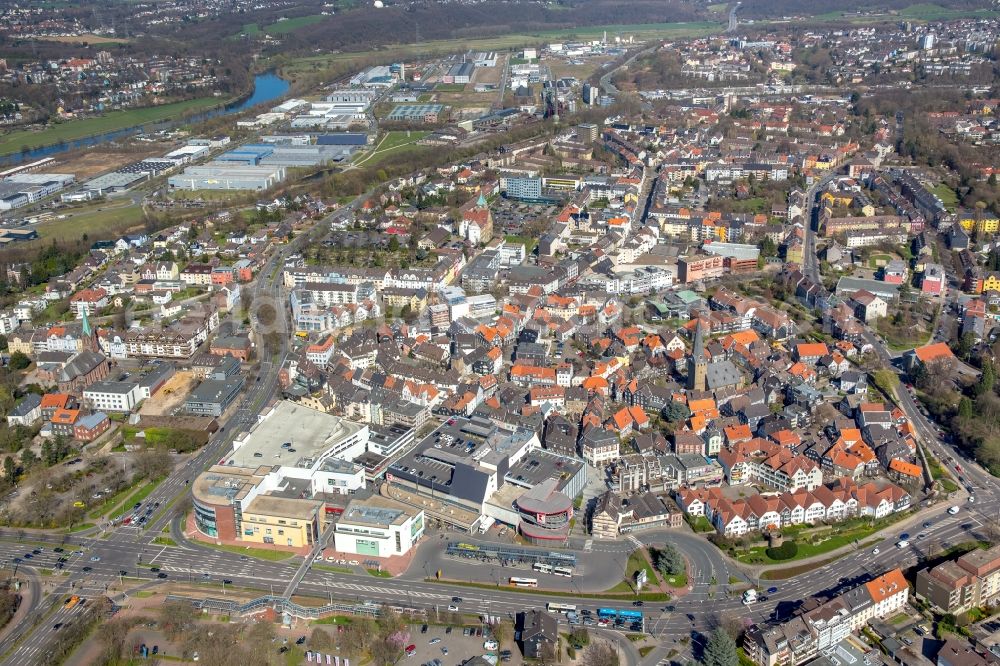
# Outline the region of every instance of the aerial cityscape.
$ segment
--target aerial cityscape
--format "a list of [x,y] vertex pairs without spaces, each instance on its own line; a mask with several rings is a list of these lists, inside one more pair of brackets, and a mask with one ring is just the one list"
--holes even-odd
[[977,0],[809,3],[802,0],[512,0],[421,2],[414,0],[25,0],[0,6],[0,665],[134,665],[139,664],[509,666],[1000,666],[1000,8]]

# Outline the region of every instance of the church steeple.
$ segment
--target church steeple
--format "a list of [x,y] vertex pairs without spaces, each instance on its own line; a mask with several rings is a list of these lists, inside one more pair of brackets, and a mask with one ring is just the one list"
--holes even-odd
[[93,333],[89,320],[88,312],[88,308],[84,307],[82,310],[82,332],[83,336],[88,337],[92,335]]
[[479,196],[477,200],[476,206],[480,208],[487,208],[488,204],[483,193],[481,189],[480,190]]
[[700,320],[697,320],[695,328],[695,333],[692,354],[688,360],[687,369],[687,386],[688,390],[702,391],[706,390],[707,378],[707,362],[705,358],[704,341],[702,325]]
[[88,308],[84,307],[82,310],[82,331],[81,340],[83,349],[96,352],[99,351],[99,346],[96,333],[92,327],[89,320]]

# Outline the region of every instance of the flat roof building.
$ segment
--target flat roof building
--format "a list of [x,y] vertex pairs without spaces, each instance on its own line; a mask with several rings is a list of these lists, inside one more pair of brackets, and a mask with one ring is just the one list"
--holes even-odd
[[334,540],[336,550],[340,552],[377,557],[406,555],[424,533],[424,511],[407,506],[395,500],[375,495],[366,499],[353,499],[335,521]]

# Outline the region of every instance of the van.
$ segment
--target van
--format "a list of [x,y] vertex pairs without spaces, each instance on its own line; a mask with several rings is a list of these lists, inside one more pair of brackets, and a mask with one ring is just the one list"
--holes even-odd
[[896,546],[897,548],[902,549],[907,547],[911,544],[906,540],[902,540],[898,542],[897,541]]
[[948,509],[948,513],[951,515],[954,515],[960,512],[960,507],[958,506],[953,506]]

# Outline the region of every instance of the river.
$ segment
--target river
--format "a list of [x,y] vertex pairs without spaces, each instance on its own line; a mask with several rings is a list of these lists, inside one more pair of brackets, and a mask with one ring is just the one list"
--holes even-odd
[[238,113],[257,105],[266,103],[281,97],[289,90],[290,83],[270,71],[254,76],[254,89],[251,95],[242,101],[176,120],[141,125],[119,129],[82,138],[11,154],[0,156],[0,164],[13,165],[52,156],[75,149],[94,146],[128,136],[145,130],[154,131],[173,128],[180,125],[200,122],[211,118]]

